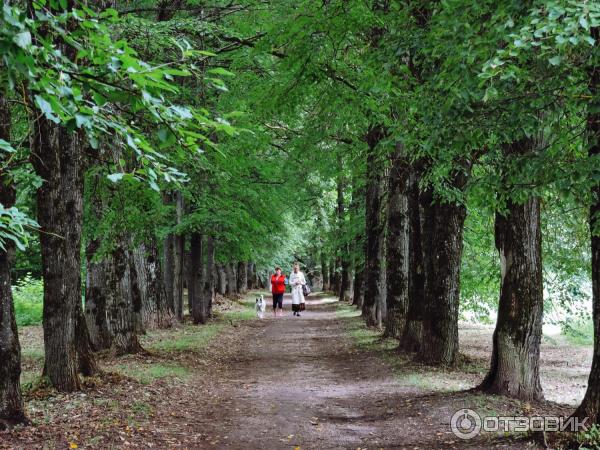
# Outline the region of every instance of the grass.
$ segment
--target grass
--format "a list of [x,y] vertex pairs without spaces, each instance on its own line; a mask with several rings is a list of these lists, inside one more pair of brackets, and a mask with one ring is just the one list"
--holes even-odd
[[29,274],[16,282],[12,289],[17,325],[19,326],[38,325],[42,323],[43,299],[43,284],[42,280],[34,278]]
[[146,348],[150,350],[175,351],[191,351],[199,349],[206,346],[225,326],[223,323],[210,323],[202,326],[192,325],[187,325],[174,331],[169,331],[168,334],[158,331],[163,338],[145,345]]
[[355,307],[342,303],[338,303],[335,316],[345,320],[346,333],[351,339],[356,347],[373,353],[389,365],[394,375],[403,385],[418,388],[424,391],[449,392],[458,391],[465,388],[461,374],[449,372],[443,369],[435,369],[431,367],[412,364],[410,357],[401,354],[397,351],[398,341],[392,338],[384,338],[382,332],[374,328],[368,328],[360,316],[361,314]]
[[563,323],[562,328],[562,332],[570,344],[578,346],[592,346],[594,338],[593,323],[591,317],[586,319],[581,319]]
[[181,352],[198,350],[204,347],[227,326],[242,321],[255,319],[255,314],[253,308],[253,301],[248,297],[239,303],[243,305],[243,309],[230,310],[216,315],[216,319],[204,325],[195,325],[189,324],[175,330],[164,331],[160,330],[149,335],[149,342],[144,344],[145,348],[152,350]]
[[122,364],[115,367],[121,373],[138,381],[143,384],[148,384],[158,379],[171,378],[186,379],[190,374],[190,370],[182,366],[176,365],[171,365],[157,363],[139,366],[139,364]]

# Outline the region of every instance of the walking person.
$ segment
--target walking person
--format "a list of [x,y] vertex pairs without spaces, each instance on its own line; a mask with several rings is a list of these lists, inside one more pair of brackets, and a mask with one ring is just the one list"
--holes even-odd
[[276,267],[275,272],[271,277],[271,288],[273,299],[273,309],[274,317],[277,317],[277,308],[283,316],[283,299],[286,287],[286,277],[281,271],[281,267]]
[[289,283],[291,285],[292,293],[292,308],[294,316],[300,317],[300,312],[305,309],[305,300],[303,292],[303,286],[306,285],[306,280],[304,274],[300,270],[299,264],[295,263],[293,267],[293,271],[290,276]]

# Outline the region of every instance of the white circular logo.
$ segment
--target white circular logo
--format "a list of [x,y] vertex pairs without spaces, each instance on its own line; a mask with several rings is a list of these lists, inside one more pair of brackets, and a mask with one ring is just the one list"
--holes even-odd
[[461,439],[467,440],[476,436],[480,433],[482,425],[481,418],[478,413],[470,409],[462,409],[455,412],[451,419],[451,428],[454,435]]

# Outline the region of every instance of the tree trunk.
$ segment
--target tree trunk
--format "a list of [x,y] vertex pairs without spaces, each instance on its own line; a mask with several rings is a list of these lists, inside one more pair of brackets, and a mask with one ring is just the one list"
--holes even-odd
[[[176,234],[173,241],[174,249],[174,268],[173,291],[173,298],[175,310],[175,316],[181,323],[183,320],[184,309],[183,304],[183,270],[184,262],[185,236],[183,235]],[[183,195],[177,191],[176,198],[177,224],[181,223],[183,216]]]
[[[340,301],[348,301],[350,298],[351,283],[350,278],[350,252],[349,245],[344,238],[340,250],[340,262],[339,285],[339,290],[336,291]],[[340,236],[344,237],[345,234],[345,202],[344,195],[345,183],[343,177],[339,176],[337,184],[337,217]]]
[[434,232],[431,238],[432,248],[428,257],[429,262],[428,266],[425,316],[423,327],[422,347],[417,359],[432,364],[450,365],[454,364],[458,355],[458,314],[460,291],[460,272],[463,242],[463,232],[466,215],[466,208],[463,204],[449,203],[433,205],[434,216]]
[[123,236],[119,236],[117,240],[116,248],[112,251],[112,261],[107,282],[109,292],[108,313],[110,330],[113,337],[111,349],[118,355],[137,353],[142,350],[138,340],[135,325],[135,309],[136,297],[140,297],[135,270],[132,266],[128,248],[128,240]]
[[248,290],[252,290],[256,289],[255,270],[255,264],[251,262],[250,261],[247,265],[247,288]]
[[[591,267],[594,333],[594,347],[592,363],[586,393],[580,405],[574,415],[581,418],[588,417],[591,423],[600,424],[600,182],[596,177],[596,183],[591,186],[591,201],[589,216],[589,221],[591,236]],[[600,114],[598,110],[598,96],[600,92],[600,70],[596,67],[592,67],[589,71],[590,77],[589,86],[594,102],[589,105],[590,110],[595,109],[588,113],[587,123],[588,131],[588,154],[592,162],[600,159]],[[600,28],[592,28],[592,35],[598,48],[600,37]]]
[[112,340],[107,320],[106,297],[106,273],[108,266],[106,256],[96,261],[93,260],[100,244],[99,241],[94,239],[89,242],[86,247],[86,282],[85,305],[85,316],[90,335],[91,344],[94,351],[100,351],[110,348]]
[[[101,244],[100,239],[92,238],[87,243],[85,251],[86,261],[86,272],[85,305],[84,313],[89,331],[91,344],[94,351],[100,351],[110,348],[112,340],[107,320],[106,297],[106,276],[109,265],[106,260],[108,256],[98,257],[97,253]],[[89,196],[89,209],[92,221],[101,221],[104,213],[104,205],[101,190],[103,180],[101,174],[97,173],[89,179],[87,189]]]
[[405,151],[402,144],[398,144],[392,159],[392,164],[389,179],[388,195],[387,234],[386,271],[387,291],[386,295],[387,305],[387,318],[385,326],[385,335],[389,337],[400,338],[404,331],[408,312],[409,296],[409,222],[408,206],[409,163],[405,155]]
[[214,260],[215,250],[214,239],[212,236],[208,236],[206,246],[206,275],[203,281],[201,296],[201,302],[202,306],[201,310],[200,323],[206,323],[209,317],[212,317],[212,308],[215,289],[215,267]]
[[329,272],[329,291],[335,293],[336,291],[336,266],[335,259],[330,259],[328,264]]
[[408,231],[409,235],[408,288],[409,301],[407,319],[399,347],[406,352],[418,352],[422,343],[423,324],[425,313],[425,272],[422,243],[422,227],[424,211],[421,205],[419,184],[420,168],[415,164],[411,164],[409,176],[408,195]]
[[83,211],[83,173],[81,136],[54,125],[43,117],[35,117],[31,123],[31,162],[37,173],[44,181],[37,193],[38,222],[41,227],[40,239],[44,284],[44,304],[43,319],[45,354],[45,372],[54,387],[61,391],[73,391],[81,388],[77,373],[79,369],[78,346],[85,352],[86,343],[76,341],[76,326],[81,308],[81,267],[80,254]]
[[226,294],[231,296],[237,293],[237,284],[236,267],[235,263],[231,262],[231,263],[226,264],[225,268],[227,277],[227,285]]
[[205,312],[202,303],[202,288],[201,284],[202,278],[201,274],[202,266],[202,235],[197,232],[193,232],[190,237],[190,258],[189,267],[188,290],[188,301],[190,302],[192,310],[192,319],[195,324],[204,323],[205,319]]
[[[542,331],[543,297],[540,213],[540,203],[538,198],[531,197],[521,204],[508,201],[506,216],[496,213],[495,235],[496,245],[500,255],[501,267],[501,287],[497,321],[493,339],[493,350],[490,370],[479,388],[487,392],[501,394],[525,400],[541,400],[543,396],[539,376],[539,360]],[[509,158],[532,152],[533,144],[531,140],[525,139],[505,147],[505,156]]]
[[327,263],[327,259],[324,253],[321,253],[321,265],[322,281],[323,279],[322,285],[322,289],[325,293],[326,292],[330,291],[329,272],[329,269]]
[[174,234],[170,234],[165,237],[163,244],[164,263],[163,264],[163,282],[168,309],[173,312],[174,317],[175,315],[175,305],[173,293],[174,293],[174,264],[175,259],[174,252]]
[[[21,362],[21,354],[14,309],[11,285],[11,268],[14,255],[15,244],[7,239],[4,244],[5,248],[0,250],[0,361],[3,361],[0,365],[0,430],[9,425],[27,422],[20,386]],[[0,138],[7,142],[11,142],[11,124],[10,107],[3,93],[0,93]],[[16,193],[11,179],[0,171],[0,204],[7,209],[15,205]],[[3,151],[3,161],[9,154]]]
[[237,269],[237,289],[238,293],[243,294],[247,292],[248,279],[247,272],[247,262],[239,262]]
[[367,156],[367,183],[365,203],[366,207],[366,233],[367,243],[366,248],[364,277],[365,281],[365,290],[362,314],[368,326],[376,326],[381,317],[378,313],[381,303],[382,288],[381,281],[381,264],[383,245],[382,246],[384,228],[381,218],[382,165],[378,161],[378,156],[375,151],[375,147],[384,136],[382,127],[375,127],[370,129],[366,137],[369,148]]
[[223,264],[218,264],[217,266],[218,282],[218,292],[221,296],[226,295],[227,291],[227,275],[225,267]]

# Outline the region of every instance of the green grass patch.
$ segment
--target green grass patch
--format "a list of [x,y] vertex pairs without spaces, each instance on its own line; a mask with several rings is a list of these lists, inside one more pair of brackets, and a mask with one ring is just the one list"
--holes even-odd
[[212,339],[214,338],[226,327],[240,321],[251,320],[256,318],[254,310],[254,300],[247,298],[239,303],[243,305],[243,309],[236,309],[217,314],[215,319],[203,325],[195,325],[189,324],[177,329],[168,332],[160,331],[156,333],[151,332],[149,342],[144,345],[148,350],[171,351],[181,352],[188,351],[195,351],[207,346]]
[[593,322],[591,318],[580,319],[562,323],[562,333],[570,344],[581,346],[592,346],[594,338]]
[[224,328],[225,324],[221,323],[211,323],[203,325],[187,325],[181,328],[163,335],[163,339],[148,344],[145,346],[149,349],[167,351],[193,351],[204,347]]
[[17,282],[12,288],[13,298],[17,324],[19,326],[38,325],[42,323],[43,299],[43,284],[42,280],[34,278],[28,274]]
[[41,348],[23,348],[21,352],[21,357],[25,360],[30,360],[33,362],[42,362],[44,359],[45,353],[44,355],[44,350]]
[[123,374],[136,380],[143,384],[149,384],[155,380],[167,378],[177,378],[184,379],[190,375],[189,369],[176,365],[157,364],[146,365],[126,364],[115,366],[116,370]]
[[234,322],[247,320],[251,320],[256,318],[256,314],[253,308],[248,307],[247,309],[241,310],[228,311],[223,314],[223,317],[230,321],[234,321]]

